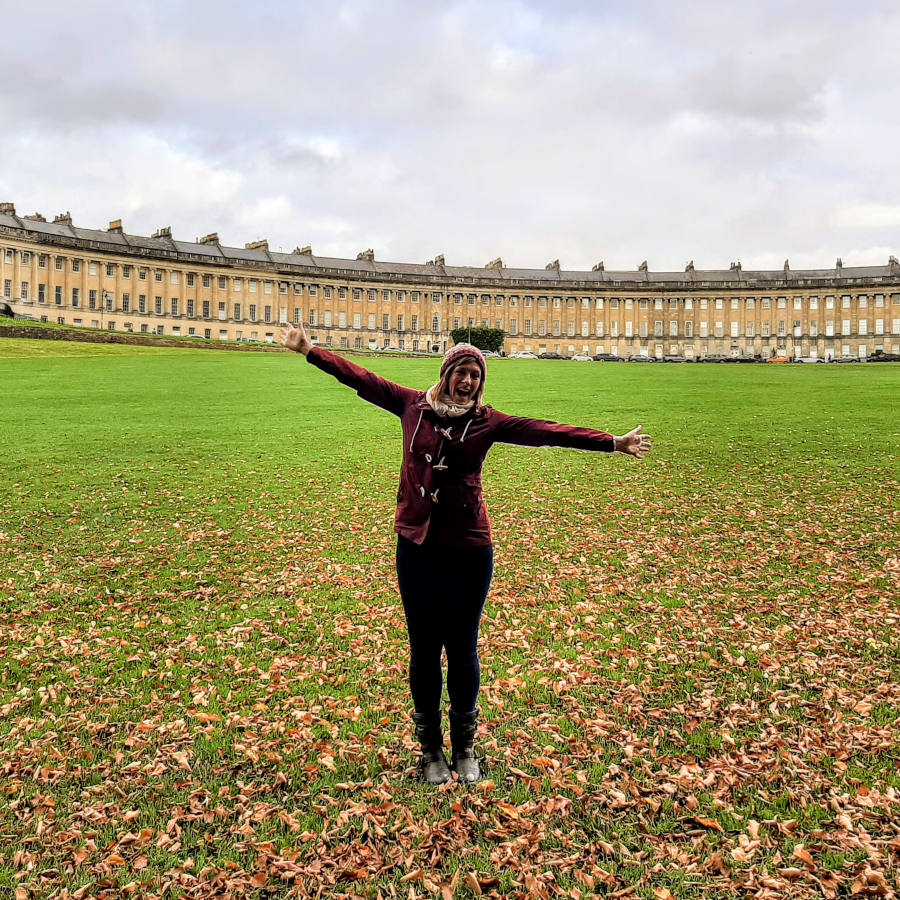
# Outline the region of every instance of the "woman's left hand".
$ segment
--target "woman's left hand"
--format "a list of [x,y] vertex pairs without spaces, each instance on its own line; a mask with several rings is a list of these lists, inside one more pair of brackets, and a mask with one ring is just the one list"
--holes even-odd
[[294,325],[289,324],[282,328],[281,339],[283,346],[290,350],[306,355],[312,347],[311,343],[304,328],[303,324],[298,322]]
[[616,451],[640,458],[644,453],[649,452],[652,448],[652,437],[642,433],[642,426],[639,425],[622,437],[615,437],[615,447]]

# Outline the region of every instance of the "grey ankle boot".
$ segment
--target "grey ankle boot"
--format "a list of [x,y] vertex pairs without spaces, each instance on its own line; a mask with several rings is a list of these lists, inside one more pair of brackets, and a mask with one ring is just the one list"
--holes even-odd
[[478,760],[474,747],[479,713],[477,709],[462,714],[450,709],[450,731],[452,747],[452,758],[451,767],[457,774],[460,781],[466,783],[473,783],[479,780],[481,776]]
[[415,735],[421,746],[421,756],[420,765],[424,779],[428,784],[439,785],[448,782],[452,776],[443,750],[443,734],[441,729],[440,714],[431,715],[419,713],[413,713],[413,720],[415,728]]

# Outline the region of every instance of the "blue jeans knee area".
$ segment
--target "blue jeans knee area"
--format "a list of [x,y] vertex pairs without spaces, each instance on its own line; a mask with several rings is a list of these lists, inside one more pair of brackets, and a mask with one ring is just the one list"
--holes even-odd
[[409,682],[416,712],[431,715],[439,712],[443,685],[441,659],[442,649],[446,649],[448,669],[447,685],[451,708],[459,712],[468,712],[476,707],[480,681],[480,667],[478,655],[478,635],[481,618],[493,573],[493,548],[489,546],[460,547],[420,546],[402,537],[398,538],[396,557],[398,581],[407,623],[410,646]]

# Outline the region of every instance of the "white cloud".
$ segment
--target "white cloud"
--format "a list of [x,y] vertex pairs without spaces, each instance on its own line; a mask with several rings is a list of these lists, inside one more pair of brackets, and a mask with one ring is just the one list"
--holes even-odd
[[836,209],[833,216],[833,224],[840,228],[863,229],[895,229],[900,227],[900,205],[894,205],[874,203],[867,203]]
[[[859,3],[848,17],[844,4],[734,4],[699,0],[687,9],[670,3],[500,0],[494,4],[348,0],[338,5],[261,0],[252,14],[233,0],[118,4],[48,0],[40,22],[24,8],[11,8],[4,23],[17,38],[7,63],[17,87],[1,94],[0,192],[23,208],[71,209],[78,224],[97,225],[124,214],[128,230],[149,232],[166,223],[181,237],[218,230],[225,241],[240,245],[262,234],[276,247],[311,242],[319,253],[348,256],[372,245],[380,259],[423,260],[443,251],[449,261],[480,265],[499,254],[511,264],[539,267],[557,257],[569,268],[586,268],[603,257],[609,267],[632,269],[645,257],[655,269],[680,269],[689,258],[712,269],[736,258],[828,266],[840,255],[848,266],[900,243],[900,175],[894,157],[900,126],[889,113],[900,74],[900,13],[888,2]],[[101,45],[77,40],[99,33],[106,37]]]

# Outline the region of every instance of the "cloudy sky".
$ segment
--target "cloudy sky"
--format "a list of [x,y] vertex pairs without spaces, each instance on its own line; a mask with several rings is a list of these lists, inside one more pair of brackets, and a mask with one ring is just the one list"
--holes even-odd
[[71,211],[76,224],[98,228],[121,216],[128,232],[147,234],[166,224],[187,241],[215,230],[231,246],[266,237],[274,250],[310,244],[318,255],[350,256],[371,246],[379,259],[422,262],[441,252],[451,264],[480,265],[500,255],[509,266],[540,267],[558,257],[564,268],[635,268],[645,258],[652,269],[722,268],[739,259],[745,268],[820,267],[882,263],[900,251],[900,52],[900,7],[894,2],[673,2],[645,0],[483,0],[476,2],[409,0],[255,1],[42,0],[39,16],[29,4],[3,3],[4,55],[0,92],[0,200],[15,201],[18,213]]

